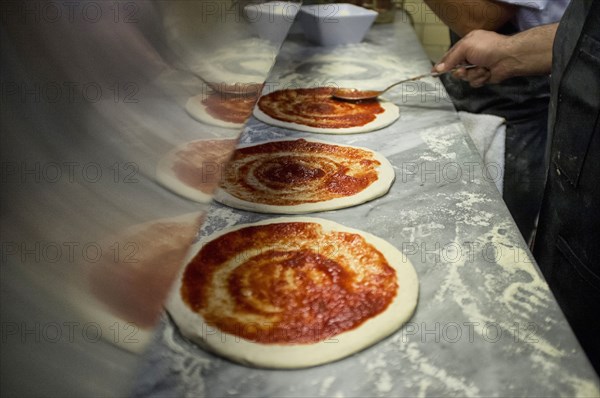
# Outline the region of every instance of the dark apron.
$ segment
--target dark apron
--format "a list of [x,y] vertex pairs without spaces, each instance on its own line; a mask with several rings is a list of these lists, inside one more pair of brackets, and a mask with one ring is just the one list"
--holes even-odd
[[584,0],[573,0],[563,18],[555,38],[550,115],[550,142],[548,177],[534,249],[534,254],[545,277],[576,335],[596,370],[600,373],[600,250],[600,32],[600,1]]
[[[550,93],[549,78],[545,76],[529,77],[519,77],[508,79],[500,84],[487,85],[480,88],[472,88],[467,82],[455,79],[449,74],[442,76],[442,80],[457,110],[473,113],[491,114],[505,118],[507,122],[503,198],[523,236],[528,240],[533,232],[543,193],[546,174],[544,147],[546,147],[548,112]],[[506,34],[515,34],[518,30],[509,22],[497,33]],[[461,38],[451,32],[451,39],[453,44]]]

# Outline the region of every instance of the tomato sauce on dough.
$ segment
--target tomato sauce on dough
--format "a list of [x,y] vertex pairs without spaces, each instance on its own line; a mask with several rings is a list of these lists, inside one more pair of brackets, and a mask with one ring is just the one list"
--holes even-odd
[[[207,243],[189,264],[184,274],[181,294],[184,301],[194,311],[202,315],[208,324],[226,333],[263,344],[309,344],[318,342],[355,328],[384,311],[396,296],[398,287],[395,270],[390,266],[384,256],[360,235],[348,232],[324,231],[319,223],[289,222],[248,227],[225,234]],[[234,261],[235,267],[227,266]]]
[[378,167],[382,164],[373,157],[372,152],[363,149],[308,141],[301,139],[290,141],[280,141],[262,144],[236,150],[226,171],[221,187],[233,196],[251,202],[272,205],[294,205],[324,201],[354,195],[366,189],[378,179]]
[[261,97],[258,103],[260,110],[272,118],[286,122],[295,123],[317,128],[328,128],[337,129],[363,126],[376,119],[377,115],[385,111],[378,100],[355,102],[345,101],[333,98],[332,94],[335,89],[331,87],[320,87],[305,89],[288,89],[276,91]]
[[228,122],[242,124],[250,117],[253,108],[256,102],[257,96],[232,95],[224,93],[215,92],[212,93],[202,100],[202,104],[206,106],[207,113],[217,119]]

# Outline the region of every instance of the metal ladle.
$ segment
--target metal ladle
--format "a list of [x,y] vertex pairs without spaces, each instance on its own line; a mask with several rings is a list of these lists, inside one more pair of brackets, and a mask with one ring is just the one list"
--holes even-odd
[[400,84],[421,79],[427,77],[437,77],[445,73],[454,72],[460,69],[471,69],[476,67],[476,65],[460,65],[446,72],[441,73],[435,72],[424,74],[414,77],[397,82],[380,91],[374,90],[360,90],[348,88],[341,88],[333,90],[332,97],[343,100],[350,101],[358,101],[375,99],[392,88]]

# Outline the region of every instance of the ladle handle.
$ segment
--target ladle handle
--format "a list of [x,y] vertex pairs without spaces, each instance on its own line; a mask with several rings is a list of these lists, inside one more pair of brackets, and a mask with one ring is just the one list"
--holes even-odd
[[423,78],[430,77],[438,77],[445,73],[453,72],[459,69],[463,68],[467,69],[471,69],[476,67],[476,65],[459,65],[446,72],[441,73],[437,72],[435,72],[424,74],[414,77],[397,82],[389,86],[383,90],[382,89],[382,93],[387,91],[392,88],[400,84],[412,81],[419,80]]

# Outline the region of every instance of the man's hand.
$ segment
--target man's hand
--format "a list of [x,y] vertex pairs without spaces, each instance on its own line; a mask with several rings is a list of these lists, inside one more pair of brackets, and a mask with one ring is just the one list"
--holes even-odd
[[478,87],[488,83],[498,83],[510,77],[549,74],[551,69],[552,61],[552,46],[558,24],[540,26],[512,36],[504,36],[492,32],[477,30],[468,34],[445,54],[441,61],[435,65],[433,71],[441,73],[446,72],[462,64],[472,64],[479,66],[468,70],[461,68],[452,74],[456,77],[468,81],[474,87]]
[[434,67],[434,71],[442,73],[450,70],[461,64],[473,64],[479,66],[468,70],[461,68],[453,73],[454,77],[467,81],[474,87],[479,87],[487,83],[498,83],[510,76],[510,69],[509,65],[513,62],[509,53],[509,43],[510,37],[487,31],[481,30],[477,30],[468,34],[447,52],[439,63]]

